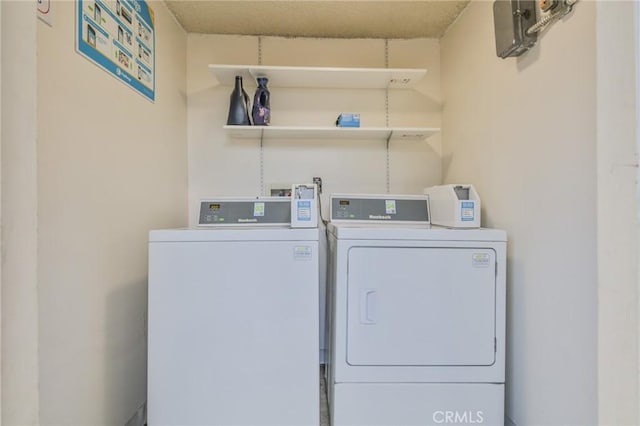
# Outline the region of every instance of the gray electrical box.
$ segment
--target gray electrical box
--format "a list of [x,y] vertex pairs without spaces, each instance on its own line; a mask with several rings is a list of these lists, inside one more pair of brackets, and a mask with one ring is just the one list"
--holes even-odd
[[536,0],[496,0],[493,5],[496,46],[496,50],[497,56],[503,58],[519,56],[535,45],[537,38],[536,32],[527,36],[527,31],[536,21]]

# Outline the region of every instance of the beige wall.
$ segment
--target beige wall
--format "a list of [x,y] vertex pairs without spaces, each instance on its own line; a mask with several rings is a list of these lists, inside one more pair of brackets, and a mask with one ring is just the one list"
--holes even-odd
[[474,1],[441,41],[444,109],[443,114],[443,178],[446,183],[470,182],[475,184],[483,202],[483,225],[507,229],[509,238],[508,255],[507,415],[516,425],[588,425],[598,423],[597,329],[598,325],[596,190],[598,180],[596,156],[596,3],[580,1],[571,16],[557,23],[542,34],[535,48],[520,58],[500,59],[495,54],[492,2]]
[[37,213],[36,90],[36,18],[33,4],[17,1],[3,1],[0,5],[2,12],[2,220],[2,425],[38,425],[38,323],[37,240],[36,227]]
[[74,46],[74,2],[57,2],[53,29],[38,21],[38,227],[40,423],[44,425],[124,425],[146,398],[146,342],[147,232],[151,229],[186,225],[187,182],[186,109],[186,35],[169,13],[163,2],[151,2],[156,21],[156,103],[149,102],[76,52]]
[[636,179],[638,175],[637,142],[637,96],[636,79],[638,51],[637,28],[634,24],[637,2],[599,2],[596,9],[597,59],[597,101],[598,245],[598,346],[599,418],[602,425],[639,425],[638,362],[638,205]]
[[[2,228],[1,226],[2,220],[2,154],[1,156],[2,148],[2,67],[0,64],[0,258],[1,260],[3,251],[2,238]],[[2,421],[2,368],[1,366],[2,362],[2,298],[2,262],[0,259],[0,424]],[[0,59],[2,56],[2,8],[0,5]]]
[[[190,223],[194,224],[197,219],[198,198],[217,195],[254,196],[261,194],[259,141],[230,140],[221,128],[226,123],[231,87],[217,86],[217,81],[207,68],[208,64],[258,64],[258,37],[247,37],[188,34],[188,87],[189,193]],[[333,141],[287,140],[264,142],[264,187],[277,183],[309,182],[313,176],[323,177],[325,216],[328,208],[328,195],[337,192],[357,192],[382,193],[386,191],[386,154],[385,141]],[[271,89],[272,124],[295,125],[332,125],[340,112],[361,112],[362,126],[385,126],[385,90],[347,90]],[[427,76],[415,90],[391,92],[389,97],[390,125],[440,127],[441,112],[439,41],[433,39],[389,40],[389,67],[406,68],[428,68]],[[385,67],[385,45],[383,40],[344,40],[264,37],[262,43],[262,64],[269,65],[363,67]],[[421,142],[393,142],[390,149],[391,193],[421,193],[424,187],[440,182],[440,134]],[[252,98],[256,82],[245,82],[245,89]]]

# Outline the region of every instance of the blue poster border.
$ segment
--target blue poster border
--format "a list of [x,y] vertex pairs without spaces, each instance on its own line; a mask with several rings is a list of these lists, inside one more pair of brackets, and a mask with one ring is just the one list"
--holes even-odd
[[[83,24],[84,20],[96,24],[90,16],[84,15],[84,4],[88,2],[85,0],[76,0],[76,12],[77,16],[76,25],[76,48],[77,52],[97,65],[111,75],[140,94],[151,102],[155,102],[156,82],[156,70],[155,39],[156,35],[155,26],[153,20],[153,11],[148,5],[145,0],[131,0],[131,2],[123,0],[123,4],[132,5],[136,9],[138,18],[142,18],[142,22],[150,28],[153,38],[153,43],[151,47],[151,55],[153,59],[153,70],[136,58],[137,65],[147,72],[151,71],[152,79],[152,88],[147,87],[128,71],[118,65],[83,39]],[[90,2],[103,6],[103,10],[113,17],[113,14],[102,0],[93,0]],[[108,37],[108,33],[99,25],[95,27],[100,33]],[[117,44],[117,39],[112,41]]]

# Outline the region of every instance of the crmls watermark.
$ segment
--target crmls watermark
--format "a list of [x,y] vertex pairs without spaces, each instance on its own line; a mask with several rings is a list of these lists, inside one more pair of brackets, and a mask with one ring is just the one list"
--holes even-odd
[[434,411],[432,417],[433,421],[437,424],[484,424],[484,415],[483,411],[459,411]]

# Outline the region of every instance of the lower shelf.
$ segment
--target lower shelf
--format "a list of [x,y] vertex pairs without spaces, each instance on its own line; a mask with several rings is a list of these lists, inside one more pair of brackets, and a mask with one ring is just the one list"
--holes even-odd
[[231,138],[242,139],[335,139],[362,140],[392,140],[390,141],[402,140],[409,141],[424,140],[439,132],[440,128],[420,128],[400,127],[396,128],[386,127],[352,128],[330,127],[320,127],[276,126],[245,126],[225,125],[224,128]]

